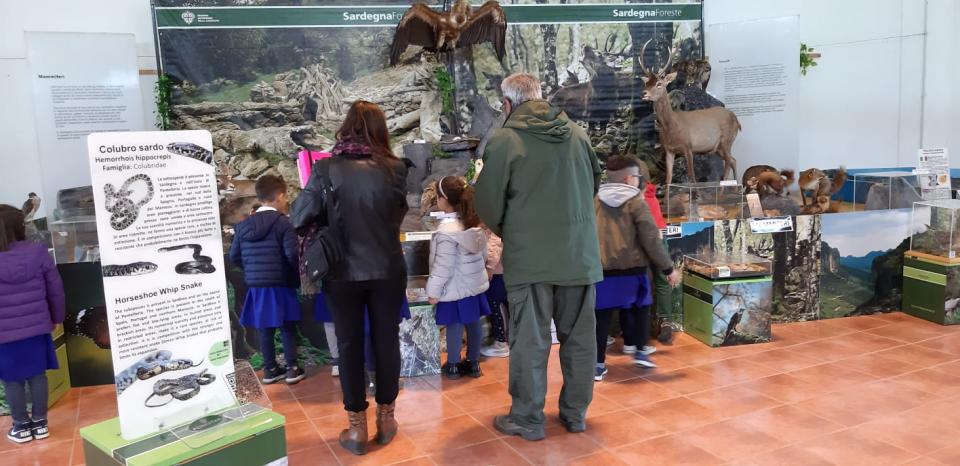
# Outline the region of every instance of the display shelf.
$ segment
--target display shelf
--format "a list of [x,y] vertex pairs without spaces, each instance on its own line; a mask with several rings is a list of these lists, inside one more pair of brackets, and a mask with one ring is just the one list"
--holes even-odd
[[853,201],[861,210],[875,210],[909,208],[916,202],[923,200],[917,175],[910,171],[888,171],[884,172],[862,173],[852,175],[853,193]]
[[960,216],[960,200],[946,199],[939,200],[916,202],[913,206],[911,217],[911,231],[910,250],[914,256],[951,264],[960,264]]
[[744,195],[743,188],[738,182],[708,182],[671,184],[667,185],[666,214],[669,223],[674,223],[686,221],[734,219],[743,217],[743,211]]
[[684,256],[684,269],[690,272],[712,280],[726,278],[740,278],[766,276],[771,275],[771,261],[749,254],[721,254],[712,252],[702,254],[688,255]]

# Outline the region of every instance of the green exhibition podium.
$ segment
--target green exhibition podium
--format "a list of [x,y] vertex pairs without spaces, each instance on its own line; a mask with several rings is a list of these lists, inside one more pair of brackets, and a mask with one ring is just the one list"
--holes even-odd
[[286,464],[285,420],[283,416],[270,410],[262,410],[245,418],[234,420],[217,427],[206,427],[207,418],[202,418],[183,428],[194,433],[179,435],[173,431],[167,431],[130,441],[121,438],[119,419],[115,418],[79,429],[83,443],[85,464],[89,466],[155,466],[178,465],[203,466],[257,466],[275,464]]
[[70,380],[70,374],[67,356],[66,337],[62,324],[58,324],[53,331],[52,336],[59,368],[55,370],[47,370],[49,399],[48,404],[51,406],[68,393],[71,387]]
[[952,325],[960,323],[960,263],[952,262],[945,258],[908,250],[904,255],[903,272],[903,312],[916,317],[944,325]]
[[685,270],[683,281],[683,324],[684,332],[711,347],[770,342],[771,338],[771,316],[773,293],[773,282],[770,276],[744,278],[710,278]]

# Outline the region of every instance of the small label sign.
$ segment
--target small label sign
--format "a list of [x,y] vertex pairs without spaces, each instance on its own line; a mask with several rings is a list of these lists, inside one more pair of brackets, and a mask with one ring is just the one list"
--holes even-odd
[[735,180],[721,180],[719,184],[720,186],[725,187],[730,187],[739,186],[739,181]]
[[663,238],[674,238],[682,236],[682,229],[680,225],[667,225],[666,228],[660,230]]
[[718,273],[718,277],[721,278],[729,278],[731,275],[731,271],[729,267],[723,266],[719,266],[718,268],[717,266]]
[[776,217],[752,219],[750,220],[750,224],[752,233],[776,233],[793,231],[793,222],[791,217],[787,216],[783,216],[781,217]]

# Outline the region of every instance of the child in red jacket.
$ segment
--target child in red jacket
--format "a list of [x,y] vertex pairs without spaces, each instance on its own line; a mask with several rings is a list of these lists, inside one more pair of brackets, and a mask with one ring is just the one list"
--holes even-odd
[[[0,205],[0,378],[3,382],[13,421],[12,426],[7,435],[8,439],[16,443],[24,443],[49,437],[47,419],[48,389],[46,371],[59,368],[51,334],[56,324],[63,322],[65,313],[64,289],[54,262],[45,246],[26,241],[24,216],[20,209],[7,205]],[[29,384],[32,413],[27,413],[26,392]]]
[[[654,290],[654,303],[657,317],[660,322],[659,340],[664,343],[670,343],[673,339],[671,321],[677,320],[674,314],[680,305],[682,294],[682,288],[672,287],[665,278],[657,274],[653,274]],[[644,191],[644,198],[655,221],[658,228],[662,230],[667,226],[661,210],[659,201],[656,196],[657,186],[651,181],[648,182]],[[648,168],[645,163],[641,161],[640,168],[646,180],[651,180]],[[667,240],[663,239],[664,248],[669,251]]]

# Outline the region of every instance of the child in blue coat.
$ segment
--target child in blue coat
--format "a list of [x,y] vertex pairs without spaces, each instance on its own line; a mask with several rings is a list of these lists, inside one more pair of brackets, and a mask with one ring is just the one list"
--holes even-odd
[[[255,213],[235,227],[236,234],[230,252],[230,260],[244,271],[245,281],[249,287],[241,315],[241,324],[259,329],[261,350],[264,360],[263,384],[271,384],[284,379],[287,384],[296,384],[305,377],[305,371],[297,364],[297,323],[301,318],[297,290],[299,286],[299,264],[297,239],[296,234],[286,214],[289,208],[285,182],[277,176],[267,175],[257,180],[255,187],[258,199],[262,205]],[[274,338],[277,328],[281,333],[286,367],[277,366]]]

